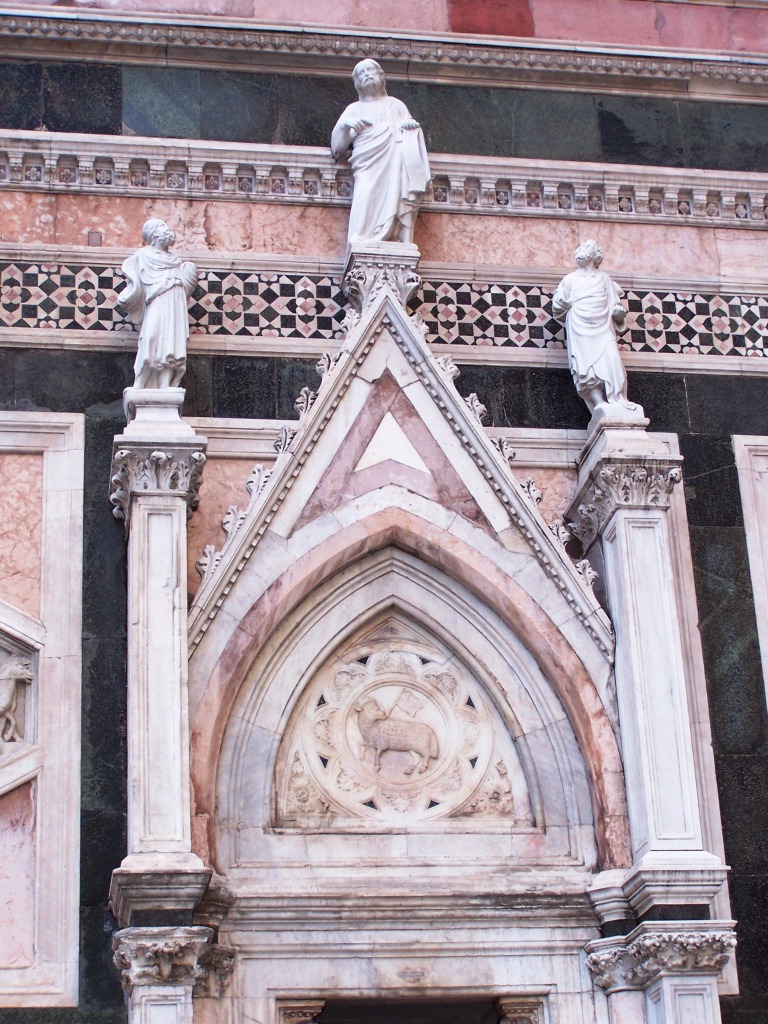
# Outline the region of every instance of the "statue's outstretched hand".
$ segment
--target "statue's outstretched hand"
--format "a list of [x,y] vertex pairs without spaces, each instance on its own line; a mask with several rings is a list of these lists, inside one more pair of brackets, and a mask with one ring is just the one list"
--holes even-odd
[[612,318],[616,321],[622,321],[626,318],[628,314],[628,310],[618,303],[612,310]]
[[404,121],[401,125],[401,129],[406,130],[410,130],[417,129],[420,127],[418,122],[411,118]]

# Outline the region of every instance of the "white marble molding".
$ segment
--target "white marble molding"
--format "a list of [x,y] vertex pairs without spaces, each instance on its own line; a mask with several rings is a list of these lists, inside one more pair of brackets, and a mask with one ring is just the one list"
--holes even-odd
[[[0,1007],[71,1006],[78,1002],[79,918],[81,610],[84,429],[82,415],[32,412],[0,412],[0,455],[31,454],[42,458],[42,515],[40,561],[41,571],[39,617],[0,599],[0,647],[23,653],[33,667],[33,678],[25,694],[23,743],[4,742],[0,754],[0,776],[3,794],[32,779],[35,849],[34,868],[6,857],[2,870],[5,885],[18,891],[32,885],[32,913],[23,920],[3,919],[4,934],[29,934],[31,957],[0,962]],[[38,751],[35,763],[21,763],[14,755],[17,747]]]
[[[352,176],[349,168],[337,166],[326,148],[178,140],[9,130],[0,130],[0,190],[44,191],[54,193],[181,197],[266,203],[349,206],[352,193]],[[752,229],[765,224],[768,208],[768,177],[764,174],[492,157],[431,154],[432,180],[420,207],[425,211],[510,216],[571,218],[614,221],[716,225]]]
[[760,436],[735,435],[733,440],[745,528],[764,683],[768,701],[768,527],[768,439]]

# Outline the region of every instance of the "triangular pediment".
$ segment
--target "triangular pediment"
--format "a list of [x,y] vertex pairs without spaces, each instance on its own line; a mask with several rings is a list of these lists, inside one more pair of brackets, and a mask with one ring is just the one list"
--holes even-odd
[[[356,321],[338,354],[327,354],[317,366],[323,380],[316,396],[305,390],[297,403],[301,415],[295,431],[283,428],[276,462],[268,474],[257,474],[248,508],[229,517],[227,542],[222,550],[205,556],[203,581],[190,613],[191,644],[197,643],[249,562],[256,557],[265,536],[272,534],[284,551],[285,568],[304,550],[296,537],[326,538],[382,509],[413,511],[432,524],[443,522],[446,537],[454,521],[466,524],[462,529],[478,530],[501,551],[527,552],[525,557],[538,564],[551,587],[566,599],[598,647],[607,655],[613,647],[610,626],[592,591],[516,479],[503,452],[488,438],[482,425],[477,397],[462,398],[453,383],[458,371],[449,359],[436,360],[426,344],[418,318],[411,318],[393,290],[383,286]],[[259,569],[260,579],[278,571],[273,550],[269,565]]]

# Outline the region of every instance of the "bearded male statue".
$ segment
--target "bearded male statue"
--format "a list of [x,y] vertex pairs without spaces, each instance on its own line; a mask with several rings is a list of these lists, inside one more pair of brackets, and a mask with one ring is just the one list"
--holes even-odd
[[135,377],[134,387],[140,389],[164,389],[178,387],[185,371],[189,328],[187,301],[197,283],[199,273],[193,263],[182,260],[168,250],[175,241],[174,233],[163,220],[152,218],[144,224],[142,232],[144,246],[123,262],[122,269],[128,285],[119,298],[129,318],[140,327],[137,356],[134,367]]
[[423,135],[419,124],[411,116],[405,104],[387,94],[384,72],[375,60],[367,59],[357,64],[353,72],[353,79],[359,98],[345,109],[332,132],[331,152],[338,161],[348,155],[354,178],[354,188],[348,234],[348,245],[394,241],[412,243],[416,214],[431,177]]

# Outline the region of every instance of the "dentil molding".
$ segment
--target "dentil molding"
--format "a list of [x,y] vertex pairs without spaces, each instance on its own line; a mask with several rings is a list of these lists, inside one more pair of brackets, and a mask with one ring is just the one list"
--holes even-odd
[[166,14],[121,14],[84,11],[6,9],[0,16],[0,51],[14,58],[21,52],[31,59],[95,60],[106,57],[113,63],[146,64],[156,62],[171,66],[338,76],[349,73],[360,59],[375,58],[390,77],[425,82],[465,82],[488,85],[679,96],[691,99],[737,99],[742,102],[762,102],[768,94],[768,58],[755,56],[602,45],[528,41],[469,35],[277,26],[214,16]]
[[610,945],[603,945],[604,939],[588,946],[587,964],[595,977],[595,983],[609,994],[624,989],[642,989],[661,974],[705,973],[718,974],[725,967],[736,945],[735,933],[730,929],[662,931],[644,931],[646,926],[642,926],[623,940],[617,940]]

